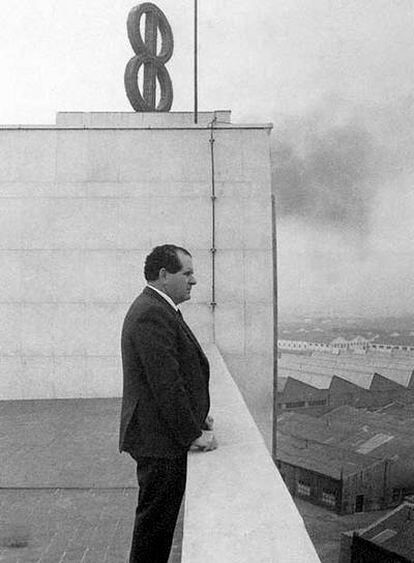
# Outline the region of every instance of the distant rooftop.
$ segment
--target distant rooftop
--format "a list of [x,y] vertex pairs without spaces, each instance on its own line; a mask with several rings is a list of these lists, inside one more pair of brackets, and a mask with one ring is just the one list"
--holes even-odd
[[359,468],[372,464],[382,459],[390,459],[395,456],[413,457],[414,445],[414,419],[401,420],[385,414],[372,412],[347,406],[342,406],[318,418],[295,412],[286,412],[278,417],[278,445],[280,458],[284,461],[338,478],[342,467],[345,475],[355,472]]
[[353,452],[348,451],[334,445],[323,444],[311,441],[304,441],[282,433],[278,432],[277,444],[278,450],[277,456],[281,461],[331,477],[337,480],[360,472],[362,468],[372,466],[380,461],[372,457]]
[[[414,505],[410,502],[406,501],[395,509],[366,528],[362,529],[356,530],[357,535],[375,544],[380,546],[390,552],[390,557],[394,554],[405,558],[409,561],[414,561]],[[344,535],[349,535],[353,532],[348,532]]]
[[[393,534],[388,535],[385,539],[378,541],[378,538],[372,541],[381,545],[392,552],[407,558],[408,560],[413,561],[414,553],[414,520],[407,519],[405,523],[397,530],[392,530]],[[413,513],[410,518],[414,518]]]
[[366,321],[359,319],[319,318],[298,319],[294,321],[279,322],[279,339],[329,344],[335,341],[344,343],[357,340],[364,341],[370,341],[378,345],[407,346],[414,346],[414,319],[394,320],[380,319],[372,321]]
[[315,353],[311,356],[297,355],[286,353],[282,353],[278,363],[279,374],[285,378],[290,377],[321,389],[328,389],[333,376],[337,376],[362,388],[369,389],[376,373],[404,387],[409,387],[414,369],[414,358],[396,359],[390,356],[385,356],[380,353],[366,355],[350,354],[345,354],[337,356],[329,354]]

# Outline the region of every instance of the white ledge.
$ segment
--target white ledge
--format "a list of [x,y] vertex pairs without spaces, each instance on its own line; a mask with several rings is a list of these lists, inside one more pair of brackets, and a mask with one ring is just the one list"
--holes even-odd
[[199,563],[216,561],[220,563],[303,563],[321,562],[307,533],[302,519],[265,445],[260,433],[249,412],[236,385],[231,377],[217,348],[212,345],[207,351],[211,366],[211,379],[212,413],[215,419],[215,433],[219,442],[219,448],[213,452],[201,453],[190,452],[188,464],[188,476],[185,501],[184,524],[182,551],[182,563]]

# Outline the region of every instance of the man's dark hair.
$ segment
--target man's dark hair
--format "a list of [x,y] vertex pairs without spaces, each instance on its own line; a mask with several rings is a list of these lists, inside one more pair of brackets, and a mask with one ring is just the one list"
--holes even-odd
[[154,248],[148,256],[146,257],[144,269],[144,276],[147,281],[153,281],[158,280],[160,269],[164,268],[171,273],[175,273],[182,269],[182,265],[178,255],[178,250],[191,257],[190,252],[183,248],[172,244],[165,244]]

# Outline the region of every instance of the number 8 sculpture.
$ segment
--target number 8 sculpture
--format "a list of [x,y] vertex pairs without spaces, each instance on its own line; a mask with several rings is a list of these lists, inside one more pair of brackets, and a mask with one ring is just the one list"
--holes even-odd
[[[165,65],[172,56],[174,44],[172,30],[164,14],[158,7],[151,3],[145,2],[133,8],[128,15],[127,24],[128,37],[135,54],[126,65],[124,79],[127,96],[134,110],[138,112],[148,112],[153,111],[166,112],[171,109],[173,98],[173,90],[171,80]],[[138,74],[142,65],[144,65],[143,94],[141,94],[138,82]],[[145,41],[142,37],[140,25],[143,14],[146,14],[145,29]],[[158,80],[160,88],[160,98],[156,107],[156,84]],[[157,41],[158,29],[161,37],[161,49],[157,54]]]

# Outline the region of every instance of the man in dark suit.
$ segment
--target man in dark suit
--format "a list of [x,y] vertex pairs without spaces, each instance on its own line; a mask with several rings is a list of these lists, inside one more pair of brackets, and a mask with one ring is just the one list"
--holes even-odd
[[192,287],[195,283],[191,254],[186,250],[173,244],[155,247],[146,259],[144,273],[148,285],[132,304],[125,318],[122,332],[123,392],[120,432],[120,451],[127,451],[136,460],[139,494],[129,563],[163,563],[168,561],[176,522],[186,483],[187,453],[191,445],[208,452],[217,445],[212,432],[212,421],[208,415],[210,404],[208,385],[209,379],[209,366],[208,361],[195,337],[183,319],[176,305],[190,298]]

